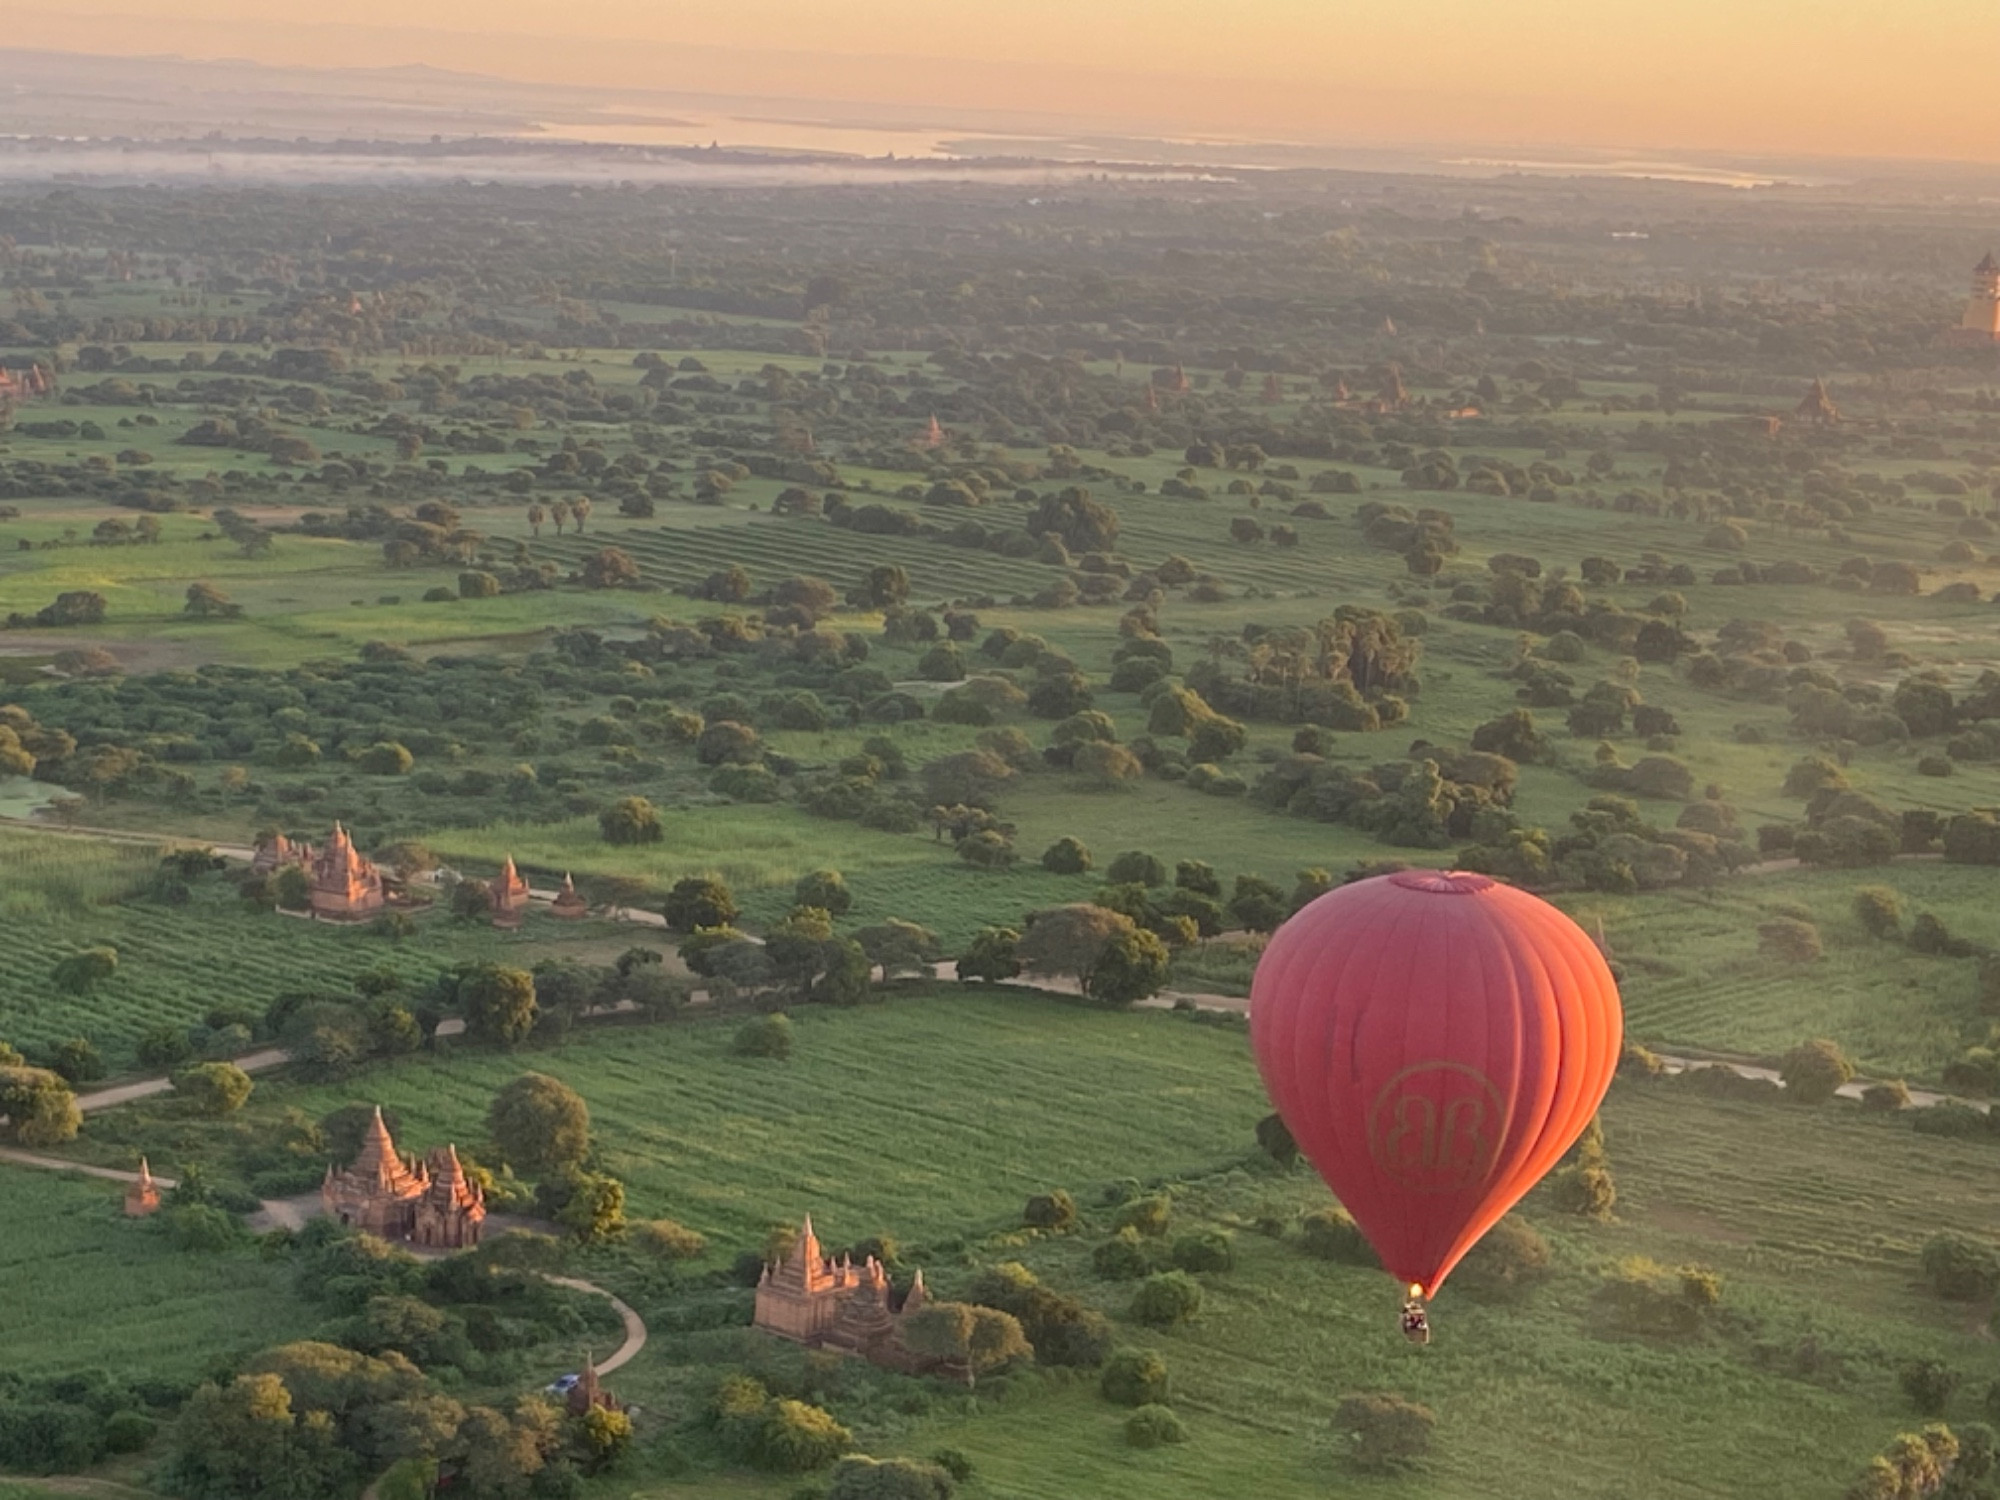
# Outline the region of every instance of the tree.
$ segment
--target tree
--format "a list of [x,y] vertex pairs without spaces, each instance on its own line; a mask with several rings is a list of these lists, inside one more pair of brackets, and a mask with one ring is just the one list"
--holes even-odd
[[278,1374],[240,1374],[226,1386],[203,1384],[189,1399],[172,1428],[160,1484],[168,1493],[191,1497],[283,1497],[287,1500],[322,1500],[339,1492],[349,1477],[354,1460],[340,1449],[333,1423],[322,1413],[317,1421],[293,1410],[291,1394]]
[[835,918],[844,915],[852,908],[853,897],[840,872],[832,869],[820,869],[800,876],[795,885],[793,906],[823,909]]
[[918,924],[892,918],[885,922],[860,929],[852,935],[872,965],[880,967],[885,982],[901,976],[930,977],[934,965],[944,957],[941,943],[935,932]]
[[1854,1070],[1835,1043],[1823,1039],[1803,1043],[1785,1055],[1780,1070],[1788,1099],[1801,1104],[1820,1104],[1834,1097],[1838,1089],[1854,1076]]
[[226,594],[214,585],[203,581],[190,583],[186,591],[183,612],[186,616],[197,619],[237,618],[243,614],[242,607],[230,600]]
[[1015,948],[1022,966],[1034,973],[1071,975],[1086,979],[1113,935],[1135,930],[1135,924],[1127,916],[1090,903],[1074,903],[1033,913]]
[[31,1148],[43,1148],[73,1139],[81,1125],[81,1114],[69,1084],[52,1070],[0,1064],[0,1138]]
[[975,1385],[977,1376],[1033,1353],[1018,1319],[998,1309],[957,1302],[934,1301],[902,1320],[901,1334],[910,1350],[964,1371],[967,1386]]
[[606,842],[615,845],[635,845],[661,842],[664,836],[664,829],[658,810],[647,798],[631,796],[619,800],[599,813],[600,834]]
[[1257,876],[1239,874],[1234,883],[1234,888],[1228,907],[1229,915],[1247,930],[1255,932],[1272,932],[1283,922],[1291,909],[1284,890],[1274,883]]
[[1132,1320],[1154,1327],[1166,1328],[1191,1319],[1199,1313],[1203,1299],[1201,1285],[1185,1271],[1176,1270],[1156,1273],[1147,1277],[1136,1291],[1129,1310]]
[[1057,494],[1044,496],[1023,524],[1027,532],[1034,536],[1057,535],[1072,552],[1109,552],[1115,548],[1120,530],[1118,513],[1109,506],[1092,498],[1088,490],[1080,487],[1068,487]]
[[192,1114],[213,1118],[233,1113],[246,1103],[254,1087],[249,1075],[234,1063],[215,1061],[193,1065],[173,1075],[173,1089]]
[[1430,1409],[1394,1394],[1368,1394],[1345,1397],[1333,1417],[1334,1428],[1350,1438],[1352,1460],[1358,1468],[1371,1471],[1384,1471],[1410,1464],[1428,1453],[1436,1418]]
[[621,1181],[606,1174],[583,1172],[572,1169],[560,1179],[562,1199],[553,1216],[579,1244],[590,1245],[607,1243],[622,1236],[625,1230],[625,1190]]
[[701,929],[717,929],[729,927],[739,915],[739,909],[731,888],[717,876],[690,876],[682,879],[673,886],[663,904],[663,914],[669,928],[677,932],[691,933]]
[[457,1002],[466,1022],[467,1035],[475,1040],[513,1047],[531,1035],[539,1012],[533,975],[525,970],[484,962],[467,967],[457,975],[455,987]]
[[1104,943],[1083,982],[1084,994],[1104,1005],[1123,1006],[1153,995],[1165,984],[1171,964],[1171,953],[1156,933],[1135,927],[1114,934]]
[[280,868],[270,879],[269,888],[271,898],[279,908],[290,911],[305,911],[310,905],[312,888],[310,875],[301,865],[289,864]]
[[588,1156],[590,1119],[587,1103],[572,1088],[551,1076],[531,1071],[510,1082],[496,1094],[489,1107],[486,1126],[503,1162],[532,1177],[553,1174],[577,1167]]
[[608,547],[597,551],[583,563],[581,570],[582,581],[587,588],[598,589],[634,587],[641,581],[641,574],[637,564],[629,554],[618,548]]
[[1016,977],[1023,970],[1018,951],[1020,935],[1015,929],[1002,927],[986,927],[977,932],[968,948],[957,959],[956,972],[959,979],[969,981],[999,982]]

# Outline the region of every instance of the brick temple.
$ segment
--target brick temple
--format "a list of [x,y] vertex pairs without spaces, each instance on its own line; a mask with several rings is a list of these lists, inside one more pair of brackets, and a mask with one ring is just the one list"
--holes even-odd
[[426,1247],[453,1249],[476,1247],[487,1212],[481,1188],[467,1177],[452,1145],[434,1149],[422,1160],[400,1156],[378,1105],[354,1163],[344,1170],[329,1166],[320,1192],[325,1213],[339,1221],[387,1240],[402,1240]]
[[369,920],[383,911],[388,899],[384,876],[378,867],[358,851],[342,824],[336,823],[326,843],[316,848],[308,843],[295,843],[280,832],[257,844],[251,866],[253,875],[268,876],[289,865],[305,869],[310,883],[309,909],[314,918],[348,922]]
[[885,1367],[912,1370],[924,1364],[910,1353],[899,1338],[900,1321],[923,1306],[928,1298],[921,1271],[898,1306],[885,1267],[872,1255],[858,1268],[847,1255],[836,1261],[824,1255],[808,1214],[794,1243],[780,1263],[766,1266],[756,1290],[754,1326],[790,1342],[855,1354]]

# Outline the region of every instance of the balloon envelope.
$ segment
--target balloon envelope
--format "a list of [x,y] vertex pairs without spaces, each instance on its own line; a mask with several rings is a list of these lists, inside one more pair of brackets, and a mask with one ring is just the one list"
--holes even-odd
[[1266,1089],[1293,1137],[1397,1278],[1432,1295],[1465,1252],[1554,1165],[1594,1116],[1621,1054],[1622,1018],[1615,982],[1597,946],[1571,919],[1541,899],[1477,874],[1406,871],[1338,887],[1303,908],[1274,934],[1258,966],[1252,987],[1251,1040]]

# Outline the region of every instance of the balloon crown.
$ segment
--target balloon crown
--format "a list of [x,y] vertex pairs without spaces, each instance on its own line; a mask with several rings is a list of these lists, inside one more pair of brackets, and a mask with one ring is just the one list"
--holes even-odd
[[1470,872],[1427,870],[1406,870],[1393,873],[1387,879],[1402,888],[1433,894],[1474,894],[1485,890],[1496,884],[1489,876]]

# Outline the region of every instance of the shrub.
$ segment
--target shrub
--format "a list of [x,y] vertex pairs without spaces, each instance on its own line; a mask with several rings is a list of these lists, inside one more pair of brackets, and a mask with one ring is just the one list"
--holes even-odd
[[852,1434],[823,1409],[795,1400],[783,1399],[771,1402],[749,1445],[748,1458],[759,1467],[776,1472],[803,1473],[823,1466],[852,1448]]
[[1184,1271],[1176,1270],[1154,1273],[1143,1281],[1134,1296],[1128,1312],[1133,1320],[1154,1327],[1169,1327],[1192,1318],[1199,1313],[1203,1298],[1200,1284]]
[[1163,1193],[1136,1198],[1121,1208],[1114,1222],[1114,1228],[1119,1230],[1130,1229],[1141,1236],[1156,1237],[1163,1235],[1169,1226],[1172,1212],[1172,1199]]
[[2000,1252],[1987,1242],[1954,1231],[1942,1231],[1930,1237],[1923,1246],[1920,1260],[1923,1278],[1937,1296],[1950,1301],[1981,1301],[1993,1296],[2000,1287]]
[[1255,1128],[1255,1136],[1259,1149],[1278,1165],[1288,1167],[1296,1163],[1300,1154],[1296,1141],[1280,1116],[1273,1113],[1260,1119]]
[[1622,1262],[1607,1275],[1597,1294],[1598,1307],[1612,1327],[1624,1332],[1650,1336],[1684,1336],[1699,1330],[1706,1313],[1719,1295],[1719,1280],[1695,1267],[1672,1273],[1650,1261],[1635,1259]]
[[1927,1416],[1942,1416],[1953,1393],[1963,1378],[1937,1359],[1919,1359],[1905,1363],[1898,1371],[1898,1384],[1918,1412]]
[[852,908],[853,897],[840,872],[828,868],[803,874],[795,884],[792,904],[796,907],[819,908],[835,918],[844,915]]
[[1615,1182],[1601,1153],[1587,1153],[1576,1162],[1561,1168],[1549,1178],[1552,1204],[1561,1211],[1598,1220],[1609,1220],[1617,1203]]
[[151,1441],[157,1429],[157,1425],[152,1418],[137,1410],[123,1410],[114,1413],[106,1419],[103,1432],[104,1446],[112,1453],[128,1454],[143,1450]]
[[103,1079],[107,1070],[93,1043],[88,1038],[76,1037],[60,1042],[49,1052],[49,1067],[71,1085]]
[[1134,1230],[1127,1228],[1095,1247],[1092,1254],[1092,1270],[1098,1276],[1107,1280],[1136,1280],[1149,1274],[1156,1268],[1156,1252]]
[[1023,1223],[1029,1227],[1055,1231],[1067,1230],[1075,1224],[1077,1217],[1077,1208],[1073,1195],[1062,1189],[1054,1189],[1047,1193],[1030,1196],[1023,1210]]
[[1906,1084],[1900,1079],[1872,1083],[1864,1091],[1861,1098],[1862,1107],[1870,1112],[1893,1113],[1909,1107],[1910,1095]]
[[932,1461],[947,1472],[954,1481],[963,1482],[971,1478],[974,1472],[974,1466],[970,1457],[961,1450],[954,1448],[944,1448],[932,1455]]
[[1368,1394],[1345,1397],[1333,1417],[1334,1428],[1349,1437],[1351,1458],[1356,1467],[1372,1471],[1391,1470],[1414,1462],[1428,1453],[1436,1418],[1429,1408],[1392,1394]]
[[1804,1043],[1787,1053],[1781,1063],[1780,1074],[1789,1100],[1803,1104],[1821,1104],[1834,1097],[1838,1089],[1854,1077],[1854,1070],[1835,1043],[1822,1039]]
[[187,1203],[170,1206],[161,1217],[168,1237],[177,1248],[188,1251],[213,1253],[229,1249],[243,1238],[244,1232],[235,1218],[221,1208],[205,1203]]
[[1379,1257],[1349,1213],[1340,1207],[1328,1207],[1306,1215],[1301,1222],[1303,1248],[1308,1254],[1320,1259],[1345,1264],[1375,1268],[1380,1266]]
[[1908,945],[1915,951],[1941,957],[1971,957],[1977,951],[1973,944],[1952,934],[1942,920],[1933,914],[1925,912],[1918,915],[1912,924]]
[[824,1500],[952,1500],[955,1476],[945,1466],[902,1458],[880,1460],[855,1454],[841,1459],[834,1471]]
[[1901,900],[1894,890],[1879,885],[1857,888],[1852,899],[1852,910],[1857,920],[1871,937],[1885,940],[1901,936]]
[[1234,1269],[1233,1246],[1228,1236],[1218,1231],[1206,1230],[1182,1237],[1175,1241],[1172,1250],[1173,1264],[1179,1269],[1190,1272],[1219,1273]]
[[1806,963],[1819,961],[1823,954],[1823,944],[1817,928],[1811,922],[1788,918],[1777,918],[1759,925],[1757,929],[1760,950],[1766,954],[1791,962]]
[[1954,1139],[1975,1139],[1989,1137],[1993,1131],[1992,1123],[1986,1113],[1954,1100],[1945,1100],[1930,1107],[1913,1112],[1912,1125],[1916,1133]]
[[1124,1428],[1127,1444],[1137,1448],[1151,1448],[1184,1442],[1186,1436],[1185,1428],[1172,1408],[1157,1404],[1147,1404],[1138,1408],[1128,1416]]
[[735,1056],[778,1059],[789,1058],[793,1048],[793,1027],[788,1017],[781,1012],[750,1019],[742,1024],[732,1038],[731,1051]]
[[1549,1273],[1552,1255],[1548,1243],[1532,1226],[1509,1214],[1492,1227],[1452,1271],[1451,1285],[1483,1301],[1498,1302],[1516,1298]]
[[1127,851],[1114,859],[1106,872],[1107,883],[1115,885],[1134,884],[1149,888],[1157,887],[1168,883],[1168,870],[1163,861],[1144,851]]
[[641,1248],[663,1259],[674,1260],[689,1260],[699,1258],[708,1247],[705,1236],[670,1219],[643,1221],[635,1227],[635,1238]]
[[1089,849],[1080,840],[1066,835],[1054,843],[1040,856],[1043,869],[1055,874],[1072,875],[1088,872],[1092,867],[1093,861]]
[[1157,1352],[1128,1350],[1117,1354],[1107,1363],[1100,1378],[1099,1389],[1105,1399],[1117,1405],[1136,1407],[1153,1405],[1164,1406],[1171,1401],[1169,1373],[1165,1360]]
[[173,1088],[191,1113],[213,1118],[233,1113],[248,1100],[254,1085],[248,1075],[233,1063],[217,1061],[198,1064],[184,1069],[173,1076]]
[[654,805],[644,797],[633,796],[621,799],[599,813],[600,833],[605,842],[615,845],[635,845],[660,842],[664,836],[664,828]]

